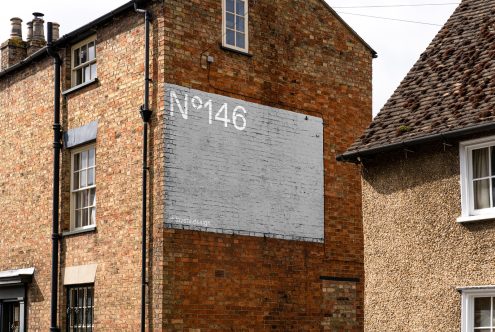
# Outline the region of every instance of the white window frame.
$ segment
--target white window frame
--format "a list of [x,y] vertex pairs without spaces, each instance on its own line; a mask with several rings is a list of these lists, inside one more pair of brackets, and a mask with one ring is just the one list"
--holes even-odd
[[[495,286],[486,286],[478,288],[466,289],[462,290],[462,294],[461,321],[461,332],[475,332],[479,330],[473,330],[474,322],[474,299],[481,297],[495,297]],[[493,307],[492,310],[495,310]],[[493,330],[495,331],[495,327]]]
[[474,203],[472,183],[473,176],[472,163],[472,152],[473,150],[495,146],[495,136],[491,136],[489,137],[461,142],[459,146],[460,166],[461,205],[462,212],[461,216],[456,220],[459,222],[465,222],[490,219],[495,219],[495,207],[475,210],[474,207]]
[[227,43],[227,21],[226,16],[227,12],[226,7],[226,0],[222,0],[222,45],[223,47],[239,51],[245,53],[249,53],[249,5],[248,0],[244,0],[245,4],[245,11],[244,15],[245,27],[245,48],[238,47]]
[[[71,158],[70,181],[70,230],[81,230],[94,229],[96,226],[96,216],[93,224],[89,224],[85,226],[81,226],[76,228],[76,218],[75,214],[76,208],[76,204],[75,200],[76,194],[80,189],[76,191],[74,189],[74,158],[76,154],[86,151],[88,151],[92,148],[95,149],[95,163],[94,170],[95,168],[94,183],[92,186],[87,186],[82,189],[85,190],[96,189],[97,180],[96,179],[97,162],[96,151],[96,144],[88,144],[71,150]],[[97,197],[95,197],[95,209],[97,209]]]
[[[98,54],[96,50],[97,40],[96,35],[92,35],[94,36],[89,37],[78,43],[73,45],[71,48],[71,87],[75,87],[81,85],[86,84],[95,80],[98,76],[98,69],[97,60]],[[75,67],[75,61],[76,59],[74,55],[74,51],[79,48],[92,42],[94,42],[95,50],[95,57],[93,60],[89,60]],[[95,77],[78,84],[77,81],[77,75],[76,71],[81,68],[84,68],[93,65],[93,63],[96,67]]]

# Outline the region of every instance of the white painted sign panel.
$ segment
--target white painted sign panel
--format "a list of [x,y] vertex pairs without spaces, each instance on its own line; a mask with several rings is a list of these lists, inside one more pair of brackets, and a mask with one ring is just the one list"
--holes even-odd
[[323,119],[196,90],[166,83],[165,96],[165,222],[167,227],[236,234],[321,242],[324,236],[323,157]]

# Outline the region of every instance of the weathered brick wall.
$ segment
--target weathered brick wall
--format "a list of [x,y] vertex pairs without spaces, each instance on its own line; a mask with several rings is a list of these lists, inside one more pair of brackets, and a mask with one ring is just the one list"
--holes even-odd
[[29,289],[28,312],[30,319],[29,329],[33,331],[46,331],[49,327],[49,318],[51,236],[52,148],[53,139],[51,126],[53,113],[51,108],[53,96],[50,90],[45,88],[45,75],[53,76],[49,59],[40,62],[12,76],[3,77],[0,81],[0,206],[2,213],[0,225],[0,270],[36,267],[35,278]]
[[[131,11],[97,30],[98,82],[63,98],[62,113],[62,125],[64,130],[81,126],[98,119],[98,135],[96,143],[97,214],[96,231],[64,237],[61,241],[59,306],[61,315],[60,326],[65,327],[65,294],[63,284],[63,268],[94,263],[98,264],[95,285],[95,329],[99,331],[137,331],[140,325],[141,253],[141,141],[142,123],[139,113],[143,92],[144,29],[142,16]],[[30,267],[36,267],[34,280],[28,291],[28,327],[30,331],[48,331],[50,320],[51,223],[53,115],[53,68],[51,59],[47,58],[26,69],[0,79],[0,142],[1,152],[0,173],[1,207],[4,212],[0,228],[0,241],[1,245],[0,270]],[[62,153],[61,186],[61,231],[69,231],[70,213],[70,150],[64,149]],[[66,58],[63,74],[63,90],[70,87],[70,59]]]
[[[124,16],[120,16],[109,25],[97,30],[97,57],[98,83],[68,95],[65,100],[64,129],[76,128],[92,121],[98,120],[98,132],[96,144],[96,163],[97,203],[96,232],[73,235],[63,239],[62,267],[98,263],[95,285],[95,329],[99,331],[138,331],[140,324],[140,305],[139,307],[141,276],[140,270],[141,248],[140,196],[141,188],[141,120],[139,114],[139,107],[142,102],[142,65],[144,53],[144,28],[142,16],[131,12]],[[70,167],[64,167],[62,191],[62,227],[68,230],[70,214]],[[65,151],[63,158],[63,165],[70,166],[70,151]],[[66,88],[70,87],[70,68],[65,67]]]
[[[194,1],[165,1],[164,78],[165,82],[323,118],[324,126],[325,214],[325,245],[288,241],[263,239],[234,235],[221,235],[190,231],[166,230],[164,240],[164,326],[171,331],[289,331],[294,330],[319,331],[327,327],[330,304],[324,298],[320,276],[358,277],[362,281],[356,284],[356,295],[351,305],[356,315],[342,331],[362,331],[363,305],[363,284],[361,206],[359,167],[336,163],[335,156],[346,149],[371,119],[371,53],[317,0],[250,1],[250,57],[221,49],[221,2],[216,0]],[[212,55],[216,61],[209,66],[205,62],[205,55]]]

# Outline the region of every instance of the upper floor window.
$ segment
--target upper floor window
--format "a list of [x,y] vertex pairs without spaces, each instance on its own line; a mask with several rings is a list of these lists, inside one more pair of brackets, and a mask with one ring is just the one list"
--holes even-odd
[[244,52],[248,52],[248,0],[223,0],[223,30],[222,28],[223,36],[223,46]]
[[95,152],[95,146],[92,145],[72,150],[71,185],[71,229],[79,229],[83,228],[94,227],[96,219],[96,182],[95,171],[96,167]]
[[464,142],[460,144],[461,180],[462,215],[457,221],[467,221],[491,218],[495,218],[495,136],[481,139]]
[[93,36],[77,44],[72,47],[72,64],[71,66],[72,70],[71,79],[72,83],[72,87],[88,82],[93,81],[97,77],[96,50],[96,36]]

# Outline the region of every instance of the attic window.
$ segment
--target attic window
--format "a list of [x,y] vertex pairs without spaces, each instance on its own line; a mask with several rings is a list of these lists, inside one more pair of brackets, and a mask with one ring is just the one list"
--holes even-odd
[[461,172],[461,185],[462,215],[457,221],[471,221],[485,219],[495,219],[495,136],[486,138],[464,142],[460,144]]
[[224,47],[247,53],[248,51],[248,0],[222,0],[223,13],[222,34],[222,44]]
[[71,82],[72,82],[71,86],[74,87],[86,83],[90,82],[95,80],[97,76],[96,41],[96,37],[95,35],[73,46],[71,50],[72,58],[72,63],[71,67],[72,69]]

